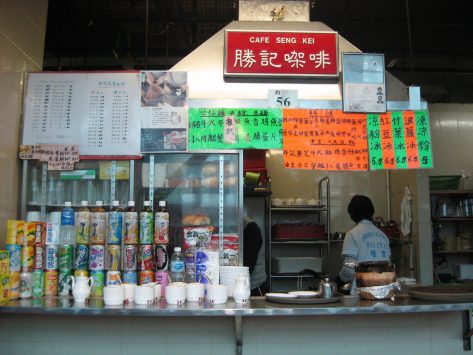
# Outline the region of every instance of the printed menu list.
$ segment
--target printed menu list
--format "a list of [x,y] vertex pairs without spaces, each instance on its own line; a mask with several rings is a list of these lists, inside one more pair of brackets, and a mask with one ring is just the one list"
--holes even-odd
[[139,74],[132,72],[111,72],[108,73],[30,73],[28,77],[27,93],[25,101],[25,122],[22,143],[26,145],[45,144],[75,144],[80,146],[81,155],[139,155],[139,136],[140,124],[139,117],[140,101]]
[[189,139],[188,146],[190,150],[209,149],[240,149],[244,148],[267,149],[282,149],[282,113],[281,109],[253,109],[255,108],[239,109],[234,108],[194,109],[189,109]]
[[284,109],[283,114],[283,150],[284,164],[285,168],[320,170],[368,170],[368,150],[366,124],[366,114],[350,114],[344,113],[340,110],[318,110],[296,109]]

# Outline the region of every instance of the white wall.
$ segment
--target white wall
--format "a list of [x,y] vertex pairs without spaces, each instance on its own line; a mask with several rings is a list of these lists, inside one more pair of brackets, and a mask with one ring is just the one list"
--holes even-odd
[[0,7],[0,133],[0,245],[5,239],[6,219],[17,219],[19,210],[18,201],[18,192],[20,177],[20,162],[18,158],[18,148],[20,141],[20,125],[24,78],[27,71],[38,71],[42,69],[48,0],[0,0]]

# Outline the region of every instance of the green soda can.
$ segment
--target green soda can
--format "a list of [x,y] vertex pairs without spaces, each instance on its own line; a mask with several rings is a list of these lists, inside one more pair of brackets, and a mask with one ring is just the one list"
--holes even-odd
[[33,273],[33,281],[32,294],[34,298],[43,297],[44,295],[44,271],[42,270],[34,270]]
[[72,286],[72,277],[71,279],[72,274],[72,270],[60,270],[58,278],[58,295],[61,296],[69,296],[71,292]]
[[74,249],[73,245],[62,245],[59,250],[59,258],[58,256],[59,261],[58,262],[59,270],[72,270],[74,254]]
[[93,280],[93,283],[91,289],[91,294],[90,292],[91,297],[103,297],[103,292],[105,276],[105,271],[91,271],[91,276]]

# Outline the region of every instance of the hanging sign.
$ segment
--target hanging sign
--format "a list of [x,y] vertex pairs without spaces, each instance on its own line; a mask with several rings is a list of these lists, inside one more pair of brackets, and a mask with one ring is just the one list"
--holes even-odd
[[261,31],[225,30],[225,44],[224,75],[228,77],[253,77],[257,76],[274,77],[338,77],[339,73],[338,66],[338,34],[334,32],[284,31]]
[[189,111],[189,133],[188,150],[215,149],[241,149],[245,148],[266,149],[282,149],[282,111],[279,109],[254,109],[250,108],[244,109],[220,108],[205,109],[199,108],[191,108]]
[[432,168],[433,165],[428,111],[397,111],[384,114],[367,114],[368,138],[370,157],[370,166],[372,170],[387,169],[402,169],[425,168]]
[[368,149],[366,129],[366,114],[350,114],[344,113],[340,110],[318,110],[296,109],[284,109],[283,114],[283,148],[284,164],[286,168],[315,170],[336,170],[359,171],[368,170]]
[[277,89],[277,90],[270,89],[268,92],[268,106],[278,108],[298,108],[298,90],[281,90]]

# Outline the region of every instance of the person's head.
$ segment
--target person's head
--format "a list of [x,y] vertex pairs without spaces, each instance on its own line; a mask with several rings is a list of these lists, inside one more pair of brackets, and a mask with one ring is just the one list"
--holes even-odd
[[366,219],[371,221],[373,219],[374,211],[374,207],[372,202],[367,196],[361,195],[355,195],[351,200],[348,206],[347,210],[349,214],[351,219],[356,223],[360,222],[361,220]]

